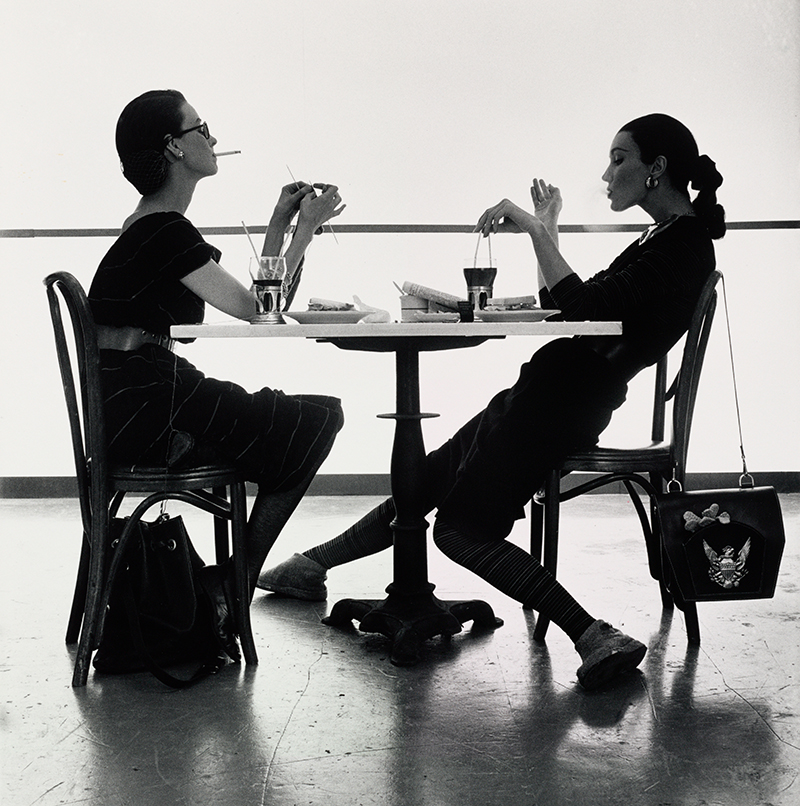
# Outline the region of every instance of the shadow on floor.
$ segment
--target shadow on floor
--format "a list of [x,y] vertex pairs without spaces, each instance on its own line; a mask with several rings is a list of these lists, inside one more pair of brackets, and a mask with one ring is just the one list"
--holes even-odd
[[[284,806],[559,806],[563,804],[673,806],[787,806],[800,802],[800,721],[798,717],[797,646],[800,496],[783,496],[788,544],[775,599],[699,606],[702,646],[687,647],[681,614],[662,613],[656,584],[650,580],[636,522],[623,495],[585,496],[566,508],[562,524],[561,579],[591,612],[647,642],[650,649],[641,668],[608,689],[587,694],[575,682],[578,658],[566,636],[551,627],[546,646],[532,641],[534,617],[430,548],[430,577],[440,598],[484,598],[506,624],[495,632],[464,633],[426,643],[424,661],[409,669],[392,666],[383,637],[325,627],[318,620],[339,597],[381,597],[391,578],[391,554],[369,557],[329,573],[329,603],[301,603],[257,593],[252,610],[260,666],[230,666],[190,691],[172,692],[146,674],[110,678],[91,674],[86,689],[70,688],[72,652],[62,643],[77,559],[79,518],[75,501],[0,501],[7,552],[2,574],[5,713],[2,722],[5,801],[18,805],[152,806],[230,804]],[[340,531],[378,501],[367,497],[307,497],[272,553],[274,562]],[[183,511],[193,538],[204,554],[205,516]],[[512,538],[524,546],[524,523]]]

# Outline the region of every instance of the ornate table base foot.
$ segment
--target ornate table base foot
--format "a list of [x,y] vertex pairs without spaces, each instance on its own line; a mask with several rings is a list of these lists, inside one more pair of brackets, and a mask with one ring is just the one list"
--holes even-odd
[[425,591],[417,594],[399,593],[392,584],[387,589],[388,597],[383,600],[366,600],[344,599],[337,602],[328,616],[322,619],[323,624],[342,627],[352,623],[353,618],[359,620],[361,631],[379,633],[393,640],[390,660],[394,665],[407,666],[416,664],[421,658],[421,645],[427,639],[439,635],[451,636],[461,631],[463,623],[472,620],[475,627],[494,629],[503,625],[502,619],[495,617],[492,608],[485,602],[478,600],[455,602],[440,601],[433,594],[434,585],[429,583]]

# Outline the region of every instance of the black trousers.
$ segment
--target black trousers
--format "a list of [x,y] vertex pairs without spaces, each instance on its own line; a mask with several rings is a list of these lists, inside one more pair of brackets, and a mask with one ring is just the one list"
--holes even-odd
[[542,486],[546,471],[557,466],[570,452],[596,445],[612,414],[625,400],[628,385],[607,360],[583,345],[579,339],[567,338],[550,342],[540,349],[521,368],[518,380],[512,387],[495,395],[485,409],[460,428],[449,441],[427,455],[428,488],[431,492],[426,511],[437,507],[441,518],[465,534],[484,540],[502,540],[510,533],[515,520],[524,516],[523,507]]

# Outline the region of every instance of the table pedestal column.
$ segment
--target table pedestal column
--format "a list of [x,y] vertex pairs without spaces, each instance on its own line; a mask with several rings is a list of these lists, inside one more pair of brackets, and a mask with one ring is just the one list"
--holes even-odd
[[357,618],[361,631],[380,633],[392,639],[391,662],[397,665],[413,665],[420,660],[421,643],[439,634],[448,636],[461,632],[463,623],[472,620],[475,627],[495,629],[503,623],[483,600],[442,602],[433,595],[434,585],[427,580],[427,526],[425,507],[426,465],[421,419],[439,415],[422,413],[419,408],[419,349],[412,344],[402,344],[396,348],[396,393],[397,411],[393,414],[379,416],[396,420],[391,469],[391,484],[396,516],[391,525],[394,533],[393,557],[394,563],[394,580],[386,589],[387,598],[381,601],[344,599],[336,603],[322,623],[343,627]]

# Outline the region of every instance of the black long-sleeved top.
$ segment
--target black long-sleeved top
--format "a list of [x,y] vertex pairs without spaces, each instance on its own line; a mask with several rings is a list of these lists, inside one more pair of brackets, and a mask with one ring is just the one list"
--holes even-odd
[[542,289],[540,295],[542,307],[559,309],[564,320],[572,321],[593,320],[597,321],[622,320],[623,335],[619,337],[603,337],[624,342],[627,350],[639,357],[642,365],[650,365],[658,361],[678,340],[688,328],[700,289],[716,264],[713,243],[705,227],[697,217],[682,216],[641,243],[637,240],[624,250],[607,269],[582,282],[575,273],[563,279],[550,290]]

